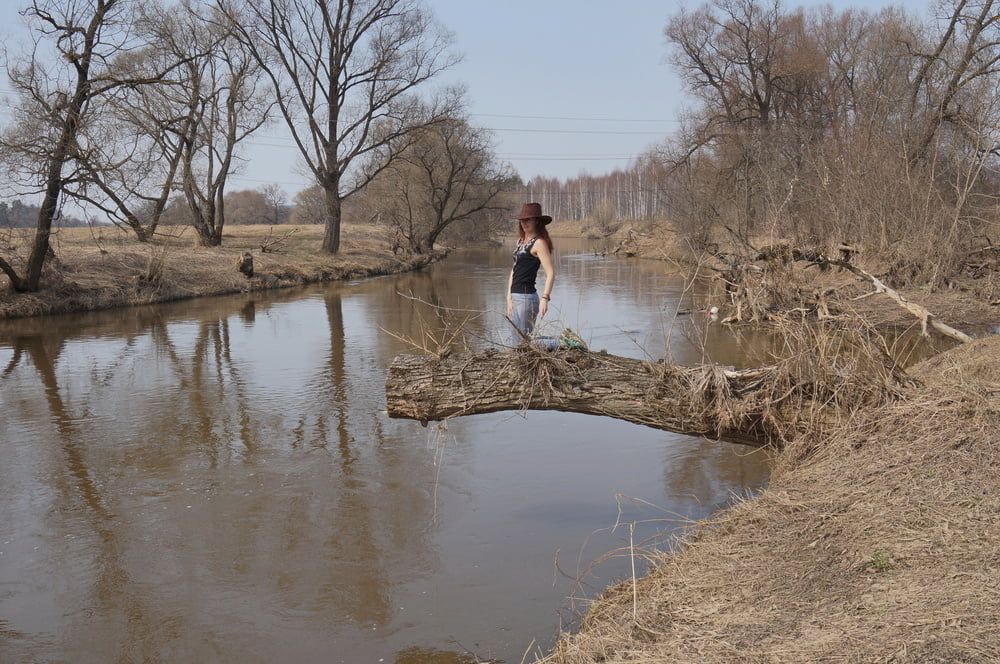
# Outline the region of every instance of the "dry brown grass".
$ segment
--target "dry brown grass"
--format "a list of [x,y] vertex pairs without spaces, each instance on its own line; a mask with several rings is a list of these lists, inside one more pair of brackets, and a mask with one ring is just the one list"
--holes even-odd
[[[5,283],[0,289],[0,319],[146,304],[195,297],[283,287],[315,282],[364,277],[403,271],[428,263],[431,257],[402,258],[394,255],[382,228],[363,225],[344,225],[341,253],[333,257],[319,252],[323,229],[319,226],[301,226],[286,241],[263,254],[259,249],[270,233],[267,226],[237,226],[227,228],[221,248],[199,247],[194,232],[160,236],[153,244],[143,244],[116,228],[60,230],[52,242],[58,261],[50,262],[43,277],[43,290],[33,294],[14,294]],[[236,260],[245,251],[252,252],[256,276],[249,280],[236,270]],[[276,236],[293,227],[276,227]],[[14,245],[26,237],[13,237]],[[180,233],[169,228],[165,233]]]
[[[887,294],[873,294],[872,284],[838,267],[823,270],[807,262],[758,261],[754,263],[721,261],[707,254],[704,248],[691,245],[685,237],[662,224],[647,229],[628,246],[631,256],[669,261],[687,272],[695,270],[702,276],[711,275],[716,287],[708,291],[704,304],[720,306],[722,318],[739,314],[740,322],[765,323],[775,312],[781,316],[797,312],[804,318],[815,318],[820,295],[833,314],[844,313],[848,319],[861,318],[871,324],[886,327],[908,327],[914,324],[913,316],[893,302]],[[947,288],[909,287],[900,272],[905,262],[897,255],[872,255],[864,253],[853,258],[851,262],[895,287],[903,297],[928,309],[940,320],[950,325],[975,331],[1000,324],[1000,248],[970,254],[962,271],[949,277]],[[752,244],[759,247],[787,244],[786,238],[755,237]],[[712,249],[736,253],[748,251],[723,238]],[[828,255],[837,256],[837,251],[831,250]]]
[[610,589],[592,605],[578,634],[564,636],[546,662],[564,664],[590,662],[981,662],[1000,660],[1000,574],[1000,362],[1000,337],[961,346],[913,368],[910,374],[924,383],[910,388],[903,399],[858,411],[851,420],[819,439],[793,439],[779,455],[769,488],[754,499],[742,502],[689,532],[675,555],[656,554],[652,571],[638,582],[634,598],[631,583]]
[[584,237],[584,222],[577,220],[556,219],[548,226],[547,230],[552,237],[570,237],[579,238]]

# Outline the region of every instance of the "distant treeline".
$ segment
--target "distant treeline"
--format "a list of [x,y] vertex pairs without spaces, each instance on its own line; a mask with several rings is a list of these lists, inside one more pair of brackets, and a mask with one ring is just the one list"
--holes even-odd
[[[0,228],[31,228],[36,227],[40,206],[32,204],[26,204],[19,200],[8,201],[0,201]],[[60,214],[53,220],[54,226],[65,227],[82,227],[87,225],[86,221],[70,215]]]
[[[272,225],[289,223],[293,207],[289,205],[283,190],[273,184],[257,189],[236,190],[225,193],[223,197],[226,222],[235,225]],[[179,194],[172,197],[161,214],[159,222],[166,225],[194,225],[191,208],[183,195]],[[315,221],[299,221],[295,223],[322,223],[322,218]]]
[[525,183],[519,192],[524,199],[540,202],[545,210],[556,219],[587,220],[603,215],[620,220],[639,220],[662,219],[667,216],[667,198],[664,191],[664,168],[652,155],[639,157],[631,166],[602,175],[583,174],[564,180],[556,178],[537,177]]
[[[228,191],[223,198],[226,223],[236,225],[324,224],[326,217],[324,191],[317,186],[309,187],[297,193],[290,202],[282,188],[277,185],[266,185],[259,188]],[[161,214],[159,223],[170,225],[193,225],[191,209],[183,195],[175,195],[168,203]],[[354,219],[356,206],[346,205],[344,210]]]

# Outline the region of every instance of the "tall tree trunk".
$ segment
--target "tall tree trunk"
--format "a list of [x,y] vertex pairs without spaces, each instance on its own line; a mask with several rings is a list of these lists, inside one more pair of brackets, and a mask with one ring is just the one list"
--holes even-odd
[[155,234],[155,226],[148,228],[141,227],[133,228],[134,232],[138,241],[142,243],[152,242],[151,241]]
[[332,254],[338,253],[340,246],[340,234],[342,203],[339,194],[339,186],[334,183],[327,183],[323,186],[325,191],[326,213],[325,231],[322,246],[322,251]]
[[222,243],[222,235],[221,228],[215,227],[210,227],[206,225],[197,227],[199,235],[199,243],[201,246],[210,247],[220,246]]
[[215,196],[214,217],[214,222],[213,227],[216,240],[212,246],[218,246],[222,244],[223,232],[226,220],[225,211],[226,174],[230,167],[228,159],[221,174]]
[[193,201],[191,207],[193,218],[193,224],[198,234],[199,243],[201,246],[210,247],[221,245],[222,239],[222,227],[217,222],[216,212],[214,202],[210,202],[206,207],[200,207],[194,199],[190,199]]
[[438,214],[435,226],[428,234],[421,243],[422,253],[432,253],[436,242],[441,233],[448,225],[443,218],[443,215]]
[[[51,233],[51,226],[55,215],[57,202],[62,189],[61,171],[65,161],[65,152],[60,149],[50,162],[47,177],[48,184],[43,202],[39,212],[35,235],[24,278],[20,284],[14,284],[15,291],[24,292],[34,292],[39,289],[41,273],[50,248],[49,241]],[[75,136],[75,121],[73,134]]]
[[39,212],[35,235],[24,278],[15,280],[14,276],[9,274],[14,290],[18,292],[36,292],[39,288],[41,275],[45,260],[50,251],[49,240],[59,197],[63,189],[62,170],[68,158],[70,146],[76,139],[79,127],[80,114],[88,93],[89,82],[88,77],[89,53],[86,68],[81,68],[76,92],[67,111],[59,141],[50,159],[47,170],[45,194]]
[[44,197],[39,212],[35,236],[24,279],[15,279],[15,275],[8,273],[14,289],[19,292],[34,292],[38,290],[44,262],[50,250],[49,239],[59,197],[63,190],[62,170],[69,157],[70,148],[76,140],[79,129],[81,112],[90,95],[89,69],[97,33],[109,8],[102,4],[96,9],[88,27],[83,33],[83,52],[75,64],[77,75],[75,90],[62,123],[59,141],[50,157],[46,173],[46,185]]

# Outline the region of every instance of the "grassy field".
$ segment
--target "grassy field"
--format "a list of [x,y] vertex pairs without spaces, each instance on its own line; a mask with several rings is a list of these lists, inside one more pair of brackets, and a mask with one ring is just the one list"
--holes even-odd
[[[438,256],[396,257],[381,227],[344,224],[340,254],[333,256],[319,253],[323,230],[322,226],[273,226],[238,226],[226,228],[222,247],[199,247],[193,229],[169,228],[151,244],[138,243],[133,236],[114,227],[61,229],[54,235],[52,245],[57,258],[48,262],[43,278],[43,289],[38,293],[16,294],[0,276],[0,319],[136,305],[196,297],[284,287],[316,282],[372,276],[410,270],[430,262]],[[253,255],[255,276],[250,280],[237,271],[237,258],[246,251]],[[31,239],[28,231],[11,238],[13,253],[27,254],[19,250]],[[264,252],[261,245],[288,235],[286,239]]]

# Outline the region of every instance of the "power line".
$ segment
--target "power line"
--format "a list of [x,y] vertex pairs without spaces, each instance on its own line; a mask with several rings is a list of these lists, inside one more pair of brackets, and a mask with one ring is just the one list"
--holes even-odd
[[[620,134],[634,134],[643,135],[648,134],[662,136],[663,132],[639,132],[617,131],[559,130],[537,129],[509,129],[509,131],[546,133],[573,133]],[[251,144],[272,147],[284,147],[299,148],[293,138],[272,135],[260,134],[256,136],[274,141],[285,141],[277,143],[271,143],[264,141],[257,140],[257,138],[247,139],[246,142]],[[609,153],[565,153],[569,156],[585,156],[591,154],[598,156],[609,156]],[[522,153],[526,155],[534,156],[534,153]],[[506,129],[496,129],[506,131]]]
[[[469,113],[473,117],[485,117],[511,119],[525,119],[549,121],[605,122],[650,124],[676,124],[682,121],[677,119],[652,119],[570,116],[527,115],[492,113]],[[8,88],[0,87],[0,94],[19,94],[19,92]],[[514,131],[516,129],[503,129],[483,127],[487,129]]]
[[[549,197],[577,197],[582,195],[599,196],[621,193],[654,193],[657,189],[648,186],[629,188],[618,187],[598,190],[597,189],[562,191],[537,191],[546,188],[542,185],[537,185],[529,183],[522,185],[521,189],[534,191],[534,195]],[[230,175],[227,179],[259,184],[276,184],[289,186],[306,187],[315,186],[316,182],[295,182],[266,179],[260,179],[234,175]]]
[[530,133],[571,134],[595,134],[618,135],[648,135],[663,136],[664,132],[660,131],[634,131],[612,130],[578,130],[558,129],[524,128],[488,127],[481,127],[484,129],[501,132]]
[[[630,135],[663,136],[667,130],[648,130],[644,131],[626,130],[572,129],[497,127],[481,126],[480,129],[497,132],[558,134],[581,135]],[[633,119],[592,118],[578,118],[554,116],[519,116],[495,114],[474,114],[479,116],[551,120],[575,121],[616,122],[679,122],[670,120],[660,121],[648,121]],[[262,135],[263,137],[278,140],[288,140],[294,147],[294,140],[289,137],[270,135]],[[277,147],[286,147],[281,145],[262,143],[257,143],[264,146]],[[1,109],[9,111],[13,109]]]
[[[478,128],[492,131],[503,132],[526,133],[561,134],[620,135],[637,135],[664,136],[665,131],[641,131],[619,130],[600,130],[566,129],[524,128],[492,127],[483,126]],[[260,135],[266,138],[277,140],[285,140],[294,146],[294,139],[286,137],[271,135]],[[278,145],[274,145],[274,147],[283,147]],[[259,143],[262,145],[268,145],[264,143]]]
[[474,117],[490,117],[520,119],[554,120],[569,121],[615,122],[642,123],[677,123],[681,120],[675,120],[624,118],[590,117],[554,116],[528,115],[501,114],[481,113],[471,113],[470,115]]
[[630,154],[621,152],[609,153],[553,153],[549,152],[533,153],[521,153],[505,152],[500,154],[510,157],[574,157],[585,158],[608,157],[628,157],[635,156]]
[[[522,157],[510,158],[519,161],[629,161],[635,157],[629,156],[622,156],[620,157]],[[508,158],[501,155],[497,155],[503,158]]]
[[276,184],[290,186],[305,187],[309,187],[317,183],[301,182],[296,182],[282,181],[267,179],[257,179],[234,175],[229,175],[228,179],[248,182],[260,184]]
[[[652,123],[675,124],[681,120],[661,120],[630,118],[589,117],[575,116],[551,116],[479,113],[471,113],[472,117],[487,117],[513,119],[527,119],[549,121],[611,122],[628,123]],[[587,134],[636,135],[662,135],[663,131],[598,130],[570,129],[520,128],[494,127],[484,126],[480,129],[503,132],[542,133]],[[0,94],[18,94],[18,92],[0,87]],[[284,139],[280,136],[267,136],[271,138]]]
[[[479,126],[477,128],[490,131],[503,132],[528,133],[547,133],[570,134],[598,134],[621,135],[648,135],[663,136],[665,132],[661,131],[603,130],[571,129],[524,128]],[[267,136],[267,138],[282,139],[285,137],[275,136]]]
[[[580,153],[497,153],[498,157],[525,161],[538,160],[559,161],[564,160],[568,161],[587,160],[599,161],[604,160],[625,160],[634,159],[635,155],[628,154],[598,153],[589,154]],[[298,150],[295,144],[273,143],[248,139],[244,142],[249,145]]]
[[[525,157],[569,157],[578,158],[601,157],[627,157],[632,155],[619,152],[617,153],[501,153],[508,156]],[[290,139],[285,143],[276,143],[258,140],[254,138],[244,140],[246,144],[259,146],[292,149],[298,149],[298,146]],[[284,140],[280,137],[273,136],[268,138],[279,140]]]

